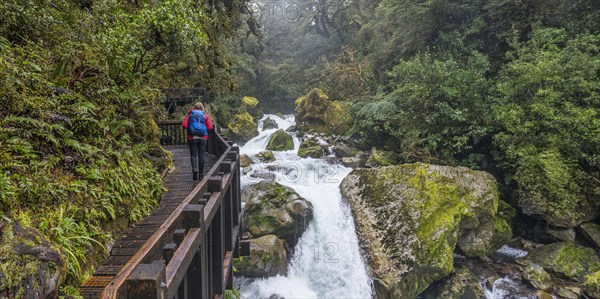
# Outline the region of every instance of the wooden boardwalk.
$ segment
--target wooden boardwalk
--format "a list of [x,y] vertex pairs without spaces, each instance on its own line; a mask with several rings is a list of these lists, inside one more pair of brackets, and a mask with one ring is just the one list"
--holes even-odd
[[[125,230],[112,247],[109,257],[103,265],[99,267],[92,277],[84,282],[80,288],[81,294],[84,298],[100,298],[102,290],[106,287],[129,260],[168,218],[193,190],[197,183],[192,180],[192,171],[188,146],[166,146],[165,148],[173,153],[175,169],[165,177],[165,183],[167,190],[162,196],[159,207],[149,216]],[[205,161],[204,173],[206,176],[217,160],[216,156],[206,153]]]

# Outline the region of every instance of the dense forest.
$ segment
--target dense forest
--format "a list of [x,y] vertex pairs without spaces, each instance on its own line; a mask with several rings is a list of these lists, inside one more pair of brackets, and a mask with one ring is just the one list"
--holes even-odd
[[161,148],[156,120],[168,117],[162,102],[165,88],[202,87],[211,93],[209,109],[219,124],[235,132],[242,121],[255,125],[242,108],[242,95],[256,97],[263,111],[291,113],[309,91],[318,88],[322,96],[335,100],[331,125],[315,129],[352,138],[361,150],[381,150],[391,164],[420,162],[467,167],[492,173],[499,183],[503,199],[524,214],[540,219],[554,227],[570,228],[600,217],[600,0],[298,0],[292,1],[134,0],[123,1],[27,0],[0,1],[0,126],[0,297],[28,297],[22,286],[41,269],[39,259],[14,249],[16,244],[42,244],[65,261],[43,261],[56,273],[61,295],[75,295],[78,284],[91,273],[119,231],[151,213],[164,189],[160,174],[171,166],[169,154]]
[[540,215],[553,226],[570,227],[595,218],[600,210],[600,174],[598,150],[600,146],[600,2],[592,0],[562,1],[479,0],[381,1],[255,1],[263,31],[263,39],[252,36],[240,40],[239,68],[244,76],[242,91],[257,95],[268,109],[293,109],[293,101],[315,87],[321,88],[331,98],[339,101],[348,113],[349,134],[357,138],[365,148],[375,147],[395,153],[394,162],[408,163],[417,161],[448,165],[460,165],[492,172],[502,185],[508,201],[532,214]]

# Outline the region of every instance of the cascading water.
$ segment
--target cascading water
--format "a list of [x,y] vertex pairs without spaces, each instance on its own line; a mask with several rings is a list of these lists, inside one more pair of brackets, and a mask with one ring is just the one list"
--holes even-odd
[[[278,160],[270,163],[258,163],[252,166],[252,170],[243,176],[242,185],[248,185],[258,180],[250,176],[254,173],[270,170],[275,173],[275,179],[278,183],[293,188],[298,194],[311,202],[314,208],[313,219],[295,247],[287,275],[255,280],[240,278],[236,279],[236,284],[240,290],[242,298],[267,298],[273,295],[278,295],[285,298],[372,298],[371,281],[367,273],[365,264],[360,254],[358,242],[352,217],[349,208],[342,201],[339,185],[351,169],[335,164],[330,164],[324,159],[301,158],[296,154],[301,141],[294,136],[294,150],[273,153]],[[248,142],[241,148],[241,152],[252,157],[265,149],[269,139],[276,129],[262,130],[262,121],[259,127],[260,134]],[[263,119],[269,117],[275,120],[282,130],[294,125],[294,116],[287,116],[283,119],[274,115],[265,115]]]

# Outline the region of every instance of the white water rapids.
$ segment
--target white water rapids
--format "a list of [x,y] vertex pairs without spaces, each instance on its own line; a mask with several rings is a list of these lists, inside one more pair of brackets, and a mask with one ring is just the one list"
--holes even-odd
[[[311,202],[314,208],[313,219],[299,240],[289,266],[287,275],[253,280],[236,277],[236,283],[243,298],[268,298],[273,295],[289,298],[372,298],[371,281],[367,273],[365,264],[360,254],[358,242],[352,217],[349,208],[342,200],[339,185],[351,169],[335,164],[328,164],[324,159],[302,158],[296,155],[301,141],[294,136],[294,150],[279,152],[274,152],[276,162],[254,164],[251,171],[242,177],[242,184],[246,185],[259,181],[249,175],[256,172],[266,172],[268,166],[276,175],[276,182],[294,189],[298,194]],[[249,155],[256,161],[255,155],[266,148],[269,138],[277,129],[262,130],[262,120],[259,126],[260,134],[241,147],[241,153]],[[275,120],[280,128],[285,130],[294,124],[294,116],[287,116],[283,119],[274,115],[265,115],[263,119],[269,117]]]
[[[288,299],[299,298],[373,298],[372,282],[360,253],[353,219],[348,206],[343,202],[338,185],[351,170],[341,165],[328,163],[326,159],[300,158],[297,153],[301,141],[293,133],[294,150],[275,152],[276,161],[268,163],[260,163],[256,157],[259,152],[264,151],[271,136],[277,129],[262,130],[262,121],[268,117],[276,121],[278,127],[284,130],[295,124],[294,116],[288,115],[283,119],[275,115],[265,115],[259,123],[259,135],[246,143],[241,149],[241,153],[249,156],[256,162],[248,173],[242,176],[242,187],[258,182],[260,179],[252,177],[252,174],[269,172],[274,174],[276,182],[294,189],[298,194],[311,202],[314,208],[313,219],[297,244],[286,275],[260,279],[235,278],[235,283],[243,298],[268,298],[274,295]],[[519,291],[528,288],[507,277],[496,280],[491,288],[484,286],[486,299],[518,298],[523,299],[536,298]],[[497,252],[508,257],[515,258],[524,256],[526,252],[505,246]]]

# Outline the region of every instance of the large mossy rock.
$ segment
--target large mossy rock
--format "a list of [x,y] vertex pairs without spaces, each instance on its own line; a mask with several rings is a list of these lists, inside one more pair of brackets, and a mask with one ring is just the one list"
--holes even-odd
[[324,156],[324,151],[321,145],[316,140],[312,139],[307,139],[300,144],[298,152],[298,156],[303,157],[305,157],[320,158]]
[[449,299],[466,299],[485,298],[484,290],[479,281],[479,277],[475,276],[467,267],[462,266],[456,269],[452,275],[445,284],[439,294],[438,298]]
[[280,151],[293,150],[294,146],[293,138],[287,133],[283,129],[279,129],[274,133],[272,134],[270,139],[267,145],[268,150],[276,151]]
[[586,276],[598,271],[600,271],[600,258],[593,249],[576,245],[568,242],[560,242],[541,246],[531,251],[527,259],[531,263],[538,264],[550,273],[560,278],[583,282]]
[[247,167],[248,167],[254,164],[254,161],[248,155],[244,154],[240,155],[240,167],[244,168]]
[[413,164],[367,169],[354,169],[342,182],[341,191],[350,204],[360,242],[373,277],[377,296],[381,298],[414,298],[432,283],[452,273],[454,252],[458,240],[469,232],[495,218],[498,205],[498,192],[495,179],[490,174],[461,167],[456,168],[417,163]]
[[0,298],[40,298],[58,298],[59,287],[64,281],[67,270],[62,257],[39,232],[31,228],[25,228],[17,223],[7,223],[0,219]]
[[236,114],[232,121],[228,125],[228,133],[233,140],[238,143],[243,144],[254,137],[258,135],[258,131],[257,126],[252,117],[249,113],[245,112],[246,113]]
[[272,151],[260,151],[256,156],[259,160],[260,162],[267,163],[275,161],[276,159]]
[[250,255],[248,256],[239,258],[234,261],[234,265],[237,271],[237,274],[250,278],[261,278],[278,275],[285,275],[288,267],[287,254],[285,248],[285,241],[274,235],[267,235],[250,240]]
[[335,134],[343,134],[348,130],[349,124],[349,115],[339,101],[332,101],[322,90],[315,88],[306,95],[295,100],[296,108],[295,107],[297,128],[301,131],[310,132],[308,131],[324,133],[330,135]]
[[522,274],[523,279],[530,283],[534,288],[539,289],[544,291],[548,291],[552,292],[554,286],[552,282],[551,276],[540,266],[536,264],[532,264],[526,266]]
[[292,189],[271,181],[264,181],[245,188],[242,194],[242,200],[246,201],[244,214],[243,218],[245,227],[250,234],[254,237],[259,237],[265,235],[272,234],[287,241],[293,246],[305,230],[313,216],[313,207],[311,203],[300,196]]

